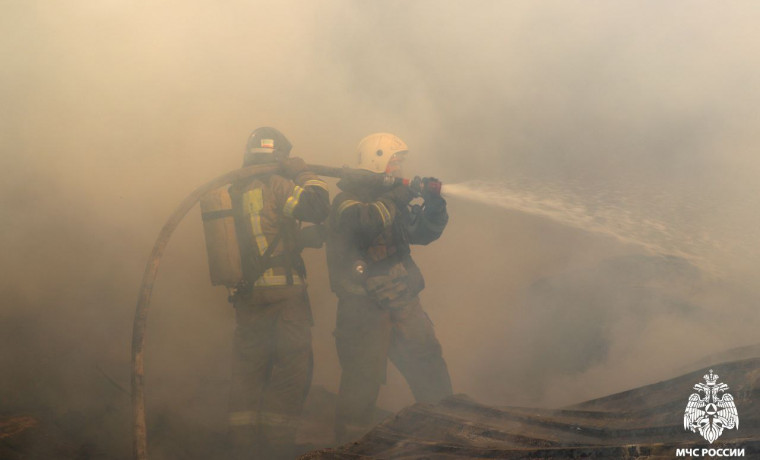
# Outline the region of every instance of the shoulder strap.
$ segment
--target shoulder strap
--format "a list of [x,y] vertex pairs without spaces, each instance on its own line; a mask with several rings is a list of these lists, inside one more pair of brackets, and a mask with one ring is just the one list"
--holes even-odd
[[263,274],[269,267],[272,259],[271,255],[276,247],[279,243],[283,236],[285,230],[282,226],[267,248],[263,255],[261,255],[259,259],[257,264],[258,268],[257,273],[249,281],[254,284]]

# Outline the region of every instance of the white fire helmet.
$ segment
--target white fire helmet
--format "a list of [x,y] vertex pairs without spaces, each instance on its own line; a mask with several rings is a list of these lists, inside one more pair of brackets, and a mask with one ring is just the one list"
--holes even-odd
[[395,175],[400,173],[400,166],[403,161],[408,149],[407,145],[401,139],[394,135],[389,133],[375,133],[366,137],[359,142],[357,149],[359,157],[358,168],[367,170],[378,173],[385,173]]

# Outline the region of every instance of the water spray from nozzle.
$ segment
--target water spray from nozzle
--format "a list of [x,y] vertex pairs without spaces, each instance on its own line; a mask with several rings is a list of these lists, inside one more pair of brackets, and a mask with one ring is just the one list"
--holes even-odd
[[431,177],[399,178],[381,173],[349,168],[331,168],[316,166],[315,173],[359,181],[367,185],[391,187],[402,184],[411,188],[419,196],[442,195],[447,198],[457,198],[490,206],[547,218],[560,224],[615,238],[623,243],[636,245],[653,254],[679,257],[689,261],[707,272],[715,272],[714,268],[704,259],[713,243],[708,235],[702,238],[694,238],[694,232],[668,220],[666,216],[652,216],[649,209],[632,207],[630,200],[621,201],[601,193],[595,193],[556,185],[526,182],[522,180],[494,182],[474,181],[444,185],[438,179]]
[[564,185],[531,182],[523,179],[498,182],[474,181],[444,185],[441,191],[446,198],[455,198],[485,205],[545,218],[563,225],[614,238],[623,243],[637,245],[652,254],[682,258],[710,273],[718,274],[717,269],[706,259],[714,250],[714,243],[708,234],[700,235],[682,222],[672,220],[667,213],[653,215],[654,206],[634,206],[635,202],[630,196],[605,193],[599,190],[575,188]]

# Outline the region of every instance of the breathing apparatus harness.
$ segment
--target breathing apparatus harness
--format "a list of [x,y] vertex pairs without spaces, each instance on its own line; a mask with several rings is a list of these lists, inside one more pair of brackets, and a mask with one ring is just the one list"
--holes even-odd
[[[293,270],[302,278],[306,278],[305,266],[300,255],[300,248],[296,243],[296,236],[293,232],[291,226],[281,220],[280,228],[262,255],[253,239],[249,221],[243,218],[241,190],[255,180],[265,178],[270,175],[256,175],[230,187],[230,196],[232,200],[232,213],[234,218],[243,274],[243,279],[231,288],[227,301],[231,303],[250,296],[255,284],[264,274],[268,269],[282,266],[285,270],[286,281],[289,286],[294,284]],[[281,241],[283,245],[283,252],[275,256],[271,256]]]

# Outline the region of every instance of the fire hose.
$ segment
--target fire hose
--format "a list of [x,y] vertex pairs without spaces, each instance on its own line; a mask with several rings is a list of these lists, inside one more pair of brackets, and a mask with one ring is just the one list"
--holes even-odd
[[[133,459],[138,460],[147,460],[147,431],[145,417],[144,371],[144,356],[145,334],[151,297],[161,258],[173,232],[184,217],[204,195],[225,185],[256,175],[271,173],[279,170],[280,164],[256,165],[232,171],[217,177],[197,188],[185,198],[173,212],[160,231],[147,262],[140,287],[133,325],[131,389],[133,416]],[[388,186],[400,183],[440,194],[440,184],[437,180],[416,178],[412,181],[354,169],[314,165],[308,165],[308,170],[319,175],[338,178],[351,177],[368,178],[381,181]]]

